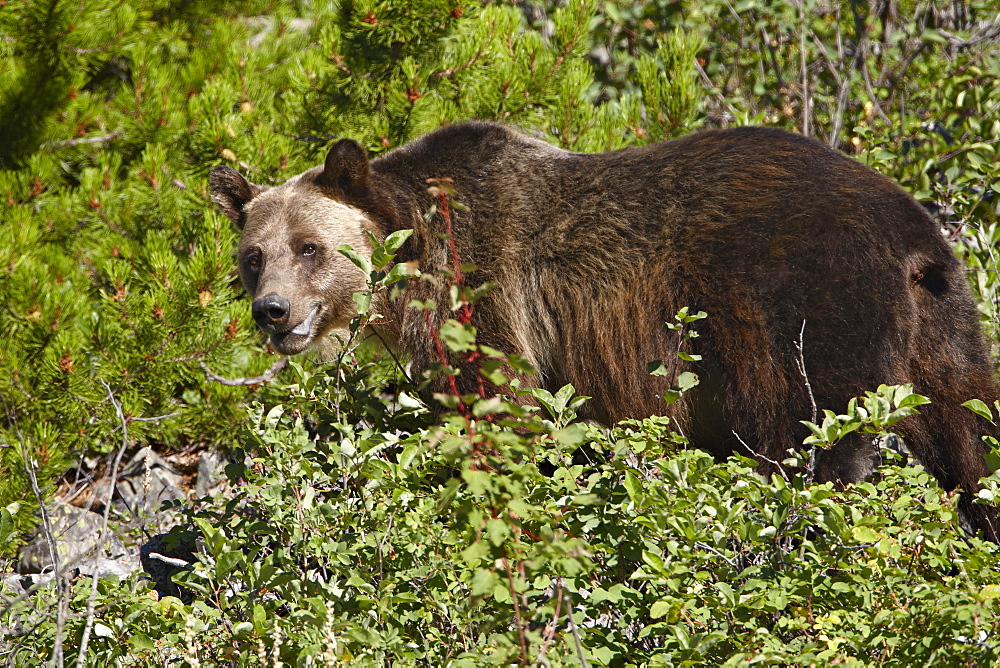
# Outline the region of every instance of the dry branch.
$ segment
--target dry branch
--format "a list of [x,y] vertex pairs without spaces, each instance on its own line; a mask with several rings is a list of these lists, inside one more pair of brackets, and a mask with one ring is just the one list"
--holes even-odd
[[215,374],[203,361],[199,364],[204,371],[208,380],[214,382],[230,386],[236,386],[259,385],[270,381],[282,370],[287,367],[289,361],[289,357],[282,357],[277,361],[266,371],[262,374],[254,377],[226,378]]

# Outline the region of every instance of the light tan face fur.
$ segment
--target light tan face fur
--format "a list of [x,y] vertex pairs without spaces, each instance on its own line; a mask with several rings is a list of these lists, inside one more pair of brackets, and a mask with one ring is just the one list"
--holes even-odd
[[[273,347],[282,354],[295,354],[314,346],[332,329],[345,328],[357,311],[351,295],[366,288],[364,273],[335,249],[342,244],[348,244],[362,256],[370,255],[372,248],[364,230],[373,228],[371,221],[359,210],[330,198],[324,190],[314,185],[307,172],[278,187],[264,191],[248,202],[244,209],[246,220],[239,245],[238,260],[243,283],[255,302],[255,317],[262,328],[270,333]],[[276,326],[262,321],[258,314],[260,301],[271,295],[287,299],[290,306],[286,322]]]

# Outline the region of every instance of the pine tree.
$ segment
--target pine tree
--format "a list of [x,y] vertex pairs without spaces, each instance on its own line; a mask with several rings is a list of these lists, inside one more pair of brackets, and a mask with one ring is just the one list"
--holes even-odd
[[429,0],[400,11],[395,2],[346,4],[337,22],[322,32],[320,54],[331,54],[333,62],[311,62],[303,68],[303,77],[310,88],[304,105],[313,133],[335,128],[362,141],[374,152],[384,151],[447,122],[473,118],[503,121],[536,133],[564,147],[576,150],[606,150],[662,137],[691,126],[699,99],[700,86],[693,80],[693,57],[699,42],[676,33],[661,42],[662,47],[638,58],[639,86],[613,103],[598,105],[592,68],[586,57],[593,47],[597,3],[587,0],[571,0],[553,11],[551,19],[537,29],[529,26],[522,8],[505,5],[461,5],[453,1]]

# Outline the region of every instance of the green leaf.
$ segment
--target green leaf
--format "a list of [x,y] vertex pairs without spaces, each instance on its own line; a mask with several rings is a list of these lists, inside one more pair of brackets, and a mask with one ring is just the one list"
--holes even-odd
[[678,388],[683,392],[691,389],[699,384],[699,378],[694,372],[683,372],[678,376],[677,383]]
[[986,403],[978,399],[972,399],[961,404],[977,415],[984,418],[989,421],[993,422],[993,416],[992,412]]
[[218,555],[216,559],[216,577],[220,583],[228,579],[235,567],[242,562],[244,558],[242,553],[236,550],[231,550]]
[[384,247],[388,253],[392,254],[396,253],[405,242],[413,233],[413,229],[402,229],[394,232],[387,236],[383,244]]
[[359,315],[364,315],[368,313],[371,307],[372,293],[368,291],[361,292],[357,292],[353,293],[352,298],[357,306],[357,311]]
[[6,541],[13,532],[14,528],[13,517],[9,510],[5,508],[0,509],[0,541]]
[[344,244],[337,246],[336,250],[346,257],[367,275],[371,273],[372,268],[369,260],[359,255],[347,244]]
[[643,494],[642,485],[640,481],[630,470],[625,473],[624,484],[628,495],[632,502],[637,504],[641,501]]
[[664,598],[653,603],[650,607],[649,616],[655,619],[666,618],[668,622],[673,623],[680,606],[676,600]]
[[487,472],[480,470],[465,469],[462,473],[462,477],[465,481],[469,489],[469,493],[475,496],[480,496],[484,494],[493,487],[493,480]]
[[97,638],[115,638],[114,631],[110,627],[103,623],[99,622],[95,622],[93,626],[93,635]]
[[943,44],[948,44],[948,38],[936,29],[925,29],[920,36],[920,40],[924,42],[933,42]]
[[264,607],[258,603],[254,603],[252,609],[252,619],[255,632],[259,635],[264,636],[266,629],[266,613]]
[[881,535],[869,526],[855,526],[852,530],[852,534],[855,540],[861,543],[875,543],[880,539]]
[[480,597],[493,592],[495,588],[499,585],[499,577],[497,573],[491,570],[479,568],[474,573],[470,586],[470,594],[475,597]]
[[414,275],[408,265],[404,263],[398,263],[393,266],[381,283],[386,286],[391,286]]
[[653,360],[647,364],[647,373],[656,376],[665,376],[669,373],[664,363],[660,360]]
[[254,631],[254,624],[245,620],[244,622],[240,622],[233,626],[232,632],[234,636],[240,639],[246,639],[252,636]]

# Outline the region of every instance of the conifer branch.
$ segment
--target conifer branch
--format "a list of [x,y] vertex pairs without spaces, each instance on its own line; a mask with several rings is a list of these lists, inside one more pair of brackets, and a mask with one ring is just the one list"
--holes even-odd
[[495,23],[491,22],[488,35],[475,55],[463,64],[455,67],[449,68],[433,75],[438,78],[444,78],[452,76],[458,72],[463,70],[473,65],[481,58],[492,41],[494,36],[496,27]]
[[289,362],[289,357],[282,357],[272,365],[269,369],[259,376],[236,378],[231,379],[220,376],[214,373],[204,362],[200,362],[200,366],[204,370],[207,380],[229,386],[235,386],[258,385],[271,381],[279,372],[286,368]]
[[173,362],[183,362],[190,361],[204,357],[208,354],[216,349],[226,338],[220,338],[220,339],[211,344],[207,347],[201,350],[198,350],[188,355],[178,357],[170,358],[166,361]]
[[122,38],[129,27],[123,27],[111,40],[100,46],[85,49],[73,47],[65,47],[67,50],[80,55],[87,55],[107,50],[109,48]]

